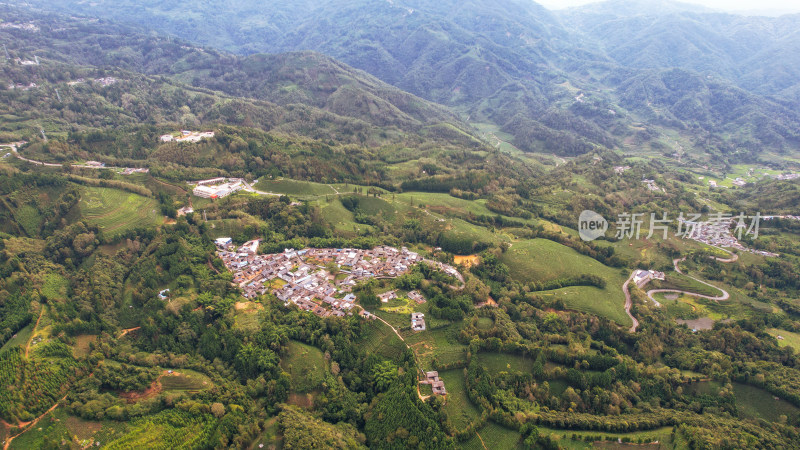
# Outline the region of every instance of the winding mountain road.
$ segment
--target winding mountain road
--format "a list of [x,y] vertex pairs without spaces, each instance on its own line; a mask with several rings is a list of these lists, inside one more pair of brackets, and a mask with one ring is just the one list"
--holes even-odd
[[[673,263],[675,271],[693,280],[723,292],[721,296],[710,296],[683,290],[669,289],[655,289],[647,291],[647,296],[658,305],[658,303],[653,297],[654,294],[661,293],[675,293],[692,296],[698,298],[702,298],[715,301],[723,301],[727,300],[731,297],[728,292],[720,288],[709,283],[691,276],[687,275],[681,271],[678,264],[681,262],[685,261],[686,258],[674,259]],[[734,255],[735,257],[728,259],[715,258],[719,261],[724,262],[732,262],[738,259],[738,255]]]
[[[730,294],[725,290],[700,279],[690,276],[682,272],[679,267],[679,263],[685,261],[687,257],[679,258],[673,260],[673,267],[676,272],[700,283],[720,291],[723,294],[719,296],[710,296],[689,291],[673,289],[653,289],[646,292],[647,297],[658,307],[662,306],[654,297],[655,294],[662,293],[674,293],[716,301],[725,301],[730,298]],[[625,306],[625,312],[631,319],[633,324],[629,330],[631,332],[635,332],[639,326],[639,322],[631,313],[632,301],[629,289],[629,283],[634,279],[635,270],[622,286],[623,291],[626,299]],[[731,263],[738,260],[738,255],[729,251],[732,256],[729,258],[712,257],[718,261],[725,263]]]
[[626,314],[630,317],[632,321],[632,325],[629,331],[633,333],[638,329],[639,323],[637,319],[631,314],[630,310],[632,305],[632,301],[628,287],[630,282],[633,280],[635,270],[622,286],[622,288],[626,298],[625,307]]

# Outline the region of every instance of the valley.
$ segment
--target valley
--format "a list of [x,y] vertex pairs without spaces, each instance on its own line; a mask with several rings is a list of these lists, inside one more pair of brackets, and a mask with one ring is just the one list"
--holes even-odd
[[504,0],[495,4],[416,1],[183,2],[30,0],[23,5],[0,4],[0,267],[0,441],[4,448],[442,448],[795,448],[800,428],[800,115],[796,104],[799,79],[790,66],[797,16],[770,18],[718,13],[679,3],[618,0],[552,11],[531,2]]

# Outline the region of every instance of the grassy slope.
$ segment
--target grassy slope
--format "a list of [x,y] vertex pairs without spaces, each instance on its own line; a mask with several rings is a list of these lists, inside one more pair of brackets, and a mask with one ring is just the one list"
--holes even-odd
[[568,308],[591,313],[611,319],[622,325],[630,325],[630,319],[625,315],[624,308],[625,300],[621,288],[626,278],[619,269],[610,268],[565,246],[555,242],[543,239],[534,239],[514,243],[512,247],[502,256],[502,261],[510,268],[512,277],[524,282],[543,281],[582,274],[594,274],[606,280],[606,287],[602,289],[588,286],[568,287],[555,290],[538,292],[547,299],[557,298],[564,301]]
[[286,179],[278,179],[272,180],[264,178],[260,180],[255,186],[256,189],[269,192],[284,194],[295,197],[300,197],[304,198],[328,195],[335,195],[336,193],[334,189],[328,185],[324,184]]
[[454,369],[439,373],[440,379],[444,381],[447,392],[447,402],[444,409],[447,414],[450,421],[456,429],[462,429],[476,420],[480,418],[480,411],[468,398],[466,391],[463,369]]
[[322,353],[318,348],[295,341],[290,341],[288,353],[281,361],[282,368],[289,373],[294,385],[295,392],[305,393],[315,388],[324,375],[327,366]]
[[117,234],[136,227],[160,225],[163,221],[163,217],[159,211],[157,201],[139,195],[111,188],[95,187],[84,187],[79,205],[81,214],[90,224],[100,227],[107,234]]
[[525,358],[521,356],[499,353],[487,353],[483,352],[476,355],[480,364],[485,365],[488,371],[493,373],[518,371],[524,373],[531,373],[533,366],[533,360],[529,357]]
[[516,431],[503,427],[492,422],[489,422],[478,431],[480,438],[477,435],[462,444],[461,448],[468,450],[483,450],[487,448],[499,450],[503,450],[521,448],[520,434]]

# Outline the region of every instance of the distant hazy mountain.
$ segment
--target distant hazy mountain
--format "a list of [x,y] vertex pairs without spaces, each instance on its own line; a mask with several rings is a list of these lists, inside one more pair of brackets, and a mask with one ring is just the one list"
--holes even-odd
[[[552,13],[530,0],[477,1],[369,0],[330,0],[291,2],[243,0],[231,1],[51,0],[32,0],[40,6],[150,27],[202,44],[239,53],[317,51],[369,73],[383,81],[425,99],[451,107],[471,122],[491,122],[514,136],[513,143],[523,150],[556,152],[565,155],[581,154],[596,147],[618,148],[627,145],[663,147],[660,136],[665,129],[677,130],[702,150],[728,154],[755,153],[761,148],[782,151],[800,146],[793,130],[800,129],[798,113],[800,66],[792,60],[800,55],[798,17],[754,18],[715,13],[691,5],[662,1],[613,1]],[[271,83],[243,78],[256,76],[252,68],[280,77],[269,57],[259,56],[250,63],[237,62],[232,69],[242,76],[201,76],[199,83],[228,91],[244,87],[272,100],[310,94],[317,88],[300,93],[273,90]],[[317,57],[307,58],[303,64],[314,62],[330,69],[339,63]],[[759,125],[742,127],[742,117],[759,117]],[[722,114],[719,105],[734,109],[743,114]],[[308,66],[298,70],[314,73]]]
[[[306,136],[371,145],[417,141],[425,139],[441,143],[453,142],[463,147],[480,145],[478,139],[469,135],[468,128],[448,109],[410,94],[324,55],[308,51],[271,55],[239,56],[224,52],[195,46],[183,41],[108,22],[75,19],[50,13],[42,14],[0,5],[0,22],[15,25],[0,28],[0,43],[5,45],[13,61],[40,58],[42,66],[7,63],[0,67],[0,86],[37,84],[31,91],[37,103],[26,104],[32,118],[58,106],[52,86],[68,83],[60,88],[64,99],[72,99],[85,117],[65,115],[58,127],[67,127],[71,121],[80,126],[91,125],[104,115],[114,123],[180,121],[179,107],[188,105],[199,120],[252,126]],[[104,72],[123,80],[100,93],[112,95],[97,103],[87,100],[76,79],[90,77],[99,78]],[[137,102],[119,96],[126,88],[137,95]],[[26,95],[9,88],[10,99]],[[172,88],[181,94],[163,94]],[[128,108],[115,109],[126,103]]]
[[649,16],[671,14],[687,12],[698,13],[707,13],[714,12],[714,10],[700,5],[667,0],[611,0],[607,1],[600,1],[576,7],[568,8],[557,11],[558,15],[568,14],[572,12],[579,12],[583,14],[587,14],[604,15],[610,17],[627,17],[641,15]]
[[755,17],[704,11],[693,6],[663,1],[637,1],[615,0],[557,12],[564,24],[571,24],[574,29],[583,33],[616,62],[629,67],[648,68],[668,68],[677,67],[704,73],[711,73],[730,79],[743,88],[759,94],[769,95],[795,102],[800,99],[797,95],[800,82],[800,14],[777,17]]

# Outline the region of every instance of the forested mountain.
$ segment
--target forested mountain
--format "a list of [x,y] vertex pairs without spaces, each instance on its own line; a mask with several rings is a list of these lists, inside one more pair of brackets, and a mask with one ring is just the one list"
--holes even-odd
[[[421,99],[384,83],[369,75],[317,53],[309,52],[242,57],[211,49],[200,48],[185,42],[147,33],[128,27],[98,21],[88,22],[50,14],[37,14],[4,5],[1,13],[4,21],[13,24],[29,24],[32,28],[0,28],[0,39],[6,44],[10,57],[30,61],[36,56],[44,62],[44,66],[5,65],[4,70],[13,84],[24,84],[61,81],[70,82],[68,73],[78,66],[92,66],[113,71],[122,69],[151,76],[158,75],[169,77],[174,83],[213,90],[233,96],[268,101],[274,111],[284,111],[277,106],[289,107],[280,120],[272,112],[249,118],[248,123],[258,123],[262,127],[270,121],[274,125],[283,120],[294,121],[292,110],[303,110],[306,117],[319,116],[339,117],[339,123],[351,118],[355,128],[384,128],[383,135],[401,132],[424,133],[423,127],[439,127],[432,133],[443,132],[461,142],[478,142],[466,133],[467,128],[446,108]],[[362,133],[362,142],[376,139],[367,139],[373,132]],[[47,61],[64,63],[57,68],[48,66]],[[324,137],[324,133],[315,132],[313,137]],[[346,131],[342,126],[336,132]]]
[[615,0],[559,11],[558,15],[563,22],[582,32],[616,62],[628,67],[662,69],[675,67],[729,79],[741,87],[754,93],[771,96],[777,101],[798,110],[798,86],[800,82],[800,15],[787,15],[779,17],[755,17],[721,13],[671,2],[653,2],[645,0]]
[[[141,2],[132,0],[88,2],[59,0],[34,5],[149,27],[202,44],[242,54],[314,50],[337,59],[417,96],[451,107],[469,122],[491,122],[514,137],[512,143],[522,150],[575,155],[597,148],[664,149],[666,136],[679,132],[692,147],[718,157],[755,159],[761,150],[785,152],[800,145],[792,130],[800,127],[796,101],[800,72],[779,55],[797,54],[793,17],[749,18],[715,13],[677,2],[613,2],[553,13],[528,0],[503,0],[486,9],[481,1],[458,2],[335,0],[319,2]],[[266,70],[270,80],[239,81],[245,76],[282,62],[287,56],[255,56],[212,71],[203,69],[199,58],[168,70],[185,73],[192,84],[262,95],[277,102],[308,99],[334,112],[358,115],[375,107],[399,122],[431,116],[409,106],[407,98],[372,88],[357,96],[360,105],[342,104],[341,97],[352,97],[350,87],[332,91],[314,88],[293,92],[291,83],[275,84],[287,71]],[[314,56],[323,73],[339,63]],[[741,127],[739,117],[758,117],[758,127]],[[317,71],[307,69],[310,55],[303,52],[304,78]],[[663,81],[681,79],[689,84],[675,86]],[[676,79],[673,67],[686,71]],[[395,99],[387,104],[374,96]],[[667,155],[676,150],[667,145]],[[663,90],[677,89],[664,96]]]

